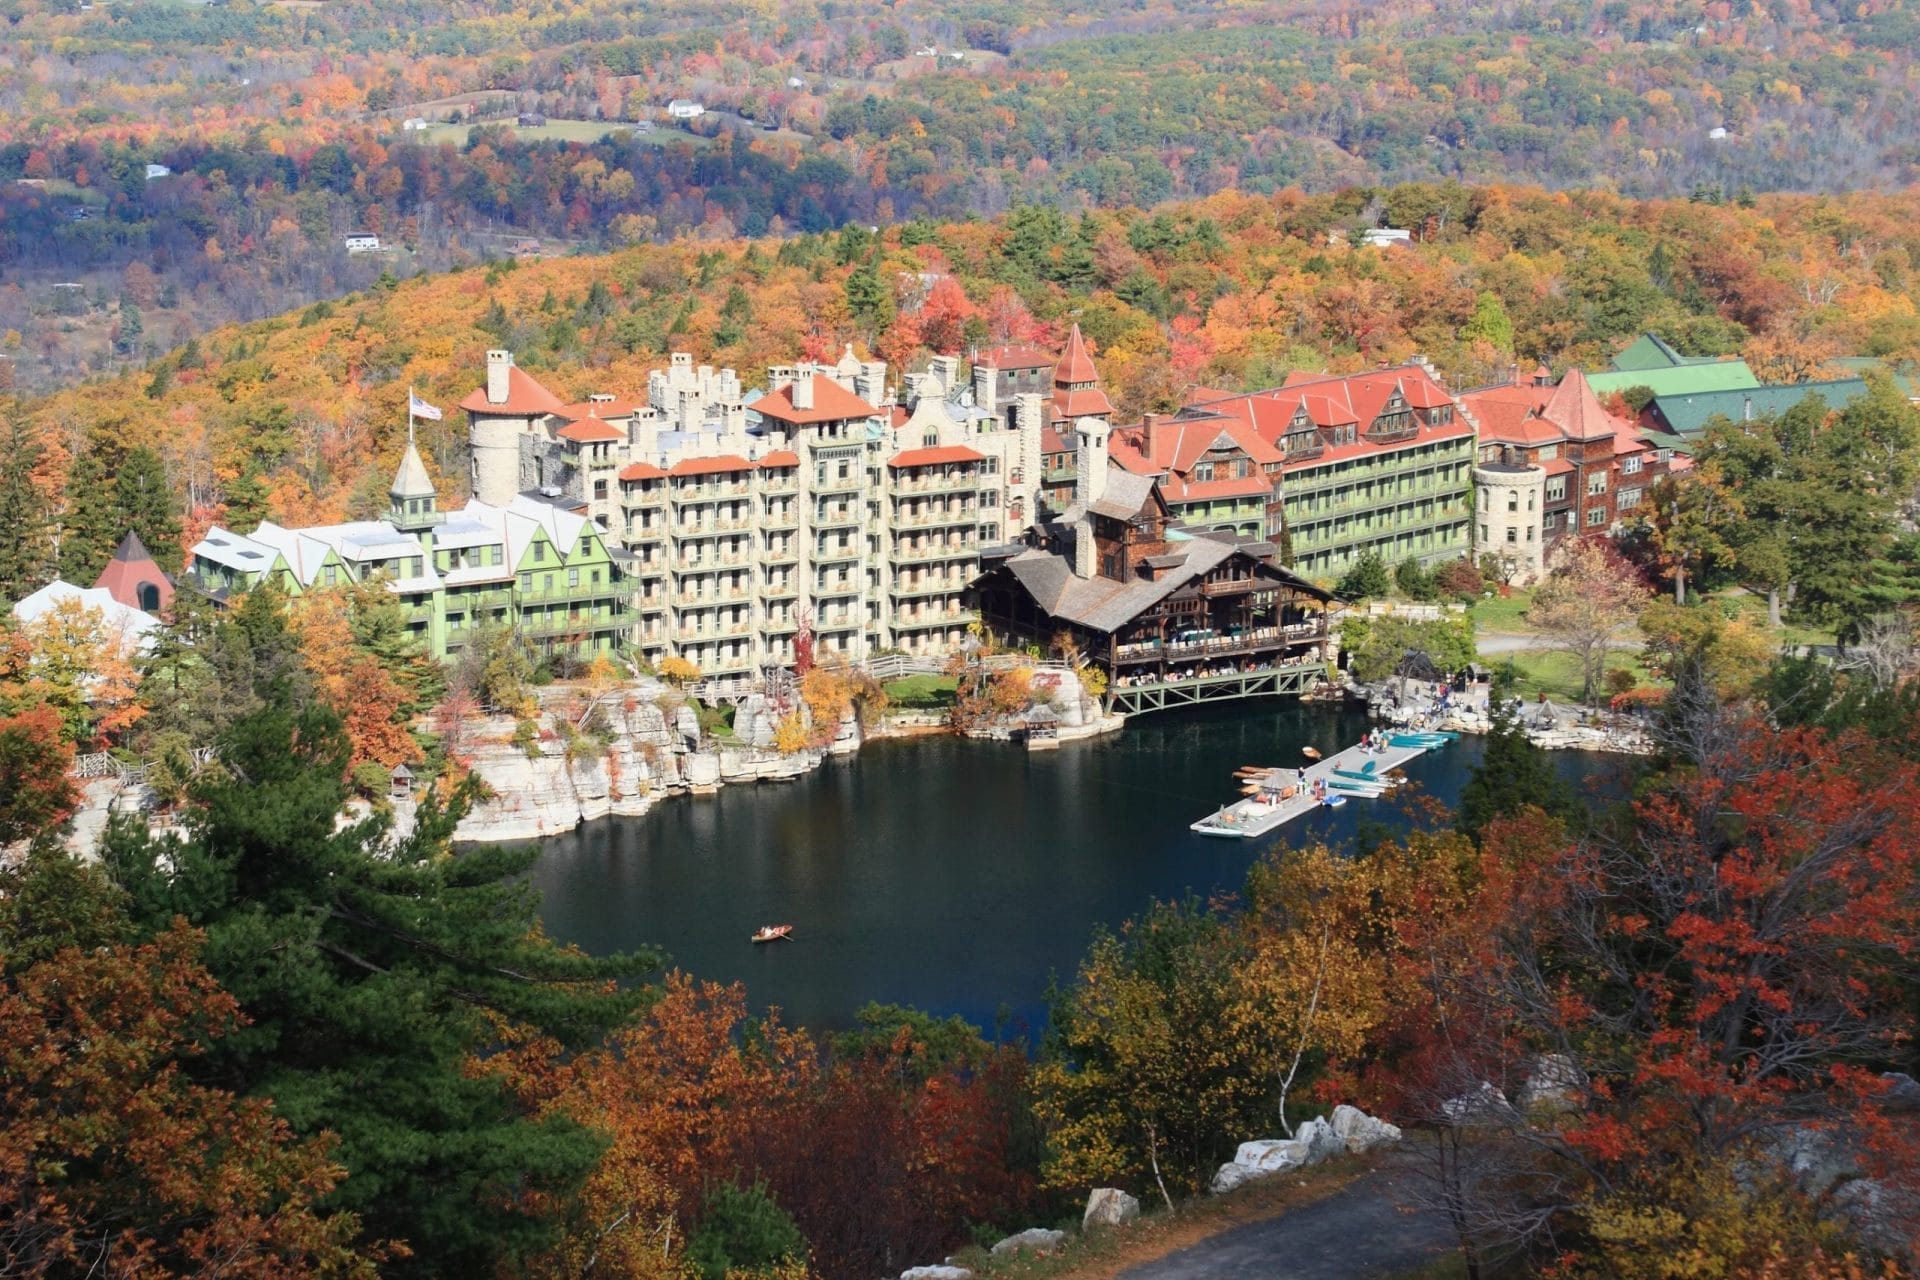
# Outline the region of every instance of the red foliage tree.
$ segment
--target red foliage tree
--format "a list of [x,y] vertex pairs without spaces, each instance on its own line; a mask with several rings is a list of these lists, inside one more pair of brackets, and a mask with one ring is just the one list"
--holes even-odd
[[60,717],[52,707],[41,705],[0,720],[0,847],[53,829],[69,817],[77,804],[76,790],[67,775],[74,761],[74,749],[63,737]]

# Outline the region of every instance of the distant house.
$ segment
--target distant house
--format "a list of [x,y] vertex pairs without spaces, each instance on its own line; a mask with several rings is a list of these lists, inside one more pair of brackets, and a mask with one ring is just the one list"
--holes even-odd
[[804,80],[797,76],[790,76],[787,81],[787,87],[794,89],[805,89],[806,86]]
[[145,178],[149,181],[170,176],[173,171],[166,164],[150,163],[145,166]]
[[344,237],[344,246],[349,254],[355,255],[380,252],[381,242],[377,235],[365,232],[355,232]]
[[1395,246],[1409,246],[1411,242],[1411,232],[1405,229],[1387,228],[1369,228],[1363,234],[1363,244],[1369,247],[1381,248]]
[[543,127],[549,122],[543,112],[519,112],[516,122],[518,127]]
[[113,600],[124,606],[156,615],[169,605],[175,592],[173,584],[153,560],[136,532],[129,531],[116,549],[106,568],[95,582],[94,588],[106,591]]
[[1708,131],[1709,140],[1725,140],[1728,136],[1728,130],[1723,126],[1717,126]]
[[634,122],[630,127],[633,132],[641,134],[652,134],[655,130],[655,123],[649,120]]
[[936,47],[930,45],[916,50],[914,56],[926,58],[934,58],[938,56],[938,51]]
[[428,121],[419,117],[406,118],[402,123],[403,132],[416,132],[426,130],[428,126]]
[[693,119],[705,114],[705,107],[700,101],[690,99],[677,98],[670,101],[667,106],[668,115],[676,119]]
[[65,216],[71,222],[89,221],[95,217],[96,211],[91,205],[77,205],[67,209]]
[[521,238],[510,247],[510,253],[516,258],[528,258],[541,256],[542,250],[542,243],[538,238]]

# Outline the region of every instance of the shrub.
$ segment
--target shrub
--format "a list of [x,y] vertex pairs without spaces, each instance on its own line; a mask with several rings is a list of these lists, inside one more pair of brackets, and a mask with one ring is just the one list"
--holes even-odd
[[1366,552],[1351,566],[1335,588],[1336,594],[1351,601],[1385,596],[1390,591],[1390,578],[1383,560],[1377,552]]
[[707,1194],[697,1226],[689,1240],[685,1259],[704,1280],[724,1280],[731,1274],[762,1271],[805,1259],[808,1244],[791,1217],[774,1202],[762,1183],[746,1189],[732,1184],[722,1184]]
[[1441,567],[1433,579],[1438,590],[1448,595],[1468,600],[1479,597],[1485,589],[1485,580],[1480,567],[1469,557],[1464,556]]
[[1395,581],[1400,591],[1411,599],[1418,601],[1431,601],[1436,595],[1435,577],[1416,558],[1410,558],[1400,563],[1395,572]]

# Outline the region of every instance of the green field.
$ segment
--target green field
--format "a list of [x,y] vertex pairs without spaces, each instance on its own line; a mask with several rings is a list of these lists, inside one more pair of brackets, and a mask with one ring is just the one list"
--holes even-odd
[[[1499,672],[1510,660],[1515,676],[1514,692],[1531,702],[1544,692],[1551,700],[1563,703],[1580,701],[1581,681],[1579,660],[1572,653],[1556,650],[1528,650],[1482,659]],[[1632,644],[1611,650],[1607,662],[1607,669],[1625,669],[1633,673],[1640,687],[1665,687],[1667,682],[1651,676],[1643,664],[1638,640]],[[1595,703],[1604,705],[1610,696],[1604,687],[1596,693]]]
[[1468,608],[1478,634],[1499,633],[1530,633],[1536,629],[1525,623],[1524,616],[1532,601],[1532,591],[1525,589],[1516,589],[1507,597],[1482,598]]
[[632,123],[582,120],[550,119],[546,125],[520,127],[507,121],[486,121],[471,123],[447,123],[430,126],[419,135],[427,142],[464,144],[476,128],[505,126],[520,139],[530,141],[544,140],[591,143],[609,135],[619,134],[644,143],[663,145],[676,141],[683,141],[695,147],[707,145],[708,139],[676,128],[657,127],[652,133],[635,133]]
[[918,675],[905,678],[887,683],[884,687],[892,707],[904,710],[921,710],[944,709],[953,706],[957,682],[953,676]]

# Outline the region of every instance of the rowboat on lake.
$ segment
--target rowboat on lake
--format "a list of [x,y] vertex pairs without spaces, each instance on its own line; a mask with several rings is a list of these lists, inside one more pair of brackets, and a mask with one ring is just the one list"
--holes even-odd
[[755,943],[761,943],[790,938],[794,927],[788,924],[762,926],[752,935],[750,940]]

